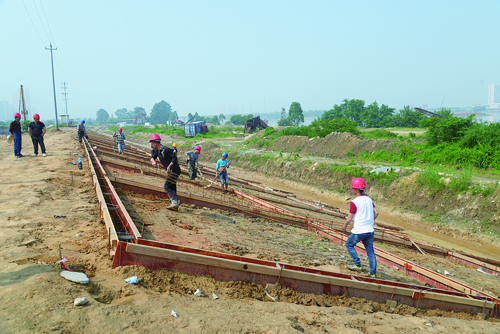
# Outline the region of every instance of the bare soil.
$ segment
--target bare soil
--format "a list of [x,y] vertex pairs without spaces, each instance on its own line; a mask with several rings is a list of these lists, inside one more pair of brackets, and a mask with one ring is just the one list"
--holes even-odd
[[[451,313],[400,306],[393,311],[377,303],[347,296],[318,296],[298,293],[290,290],[270,291],[270,295],[279,295],[279,302],[274,302],[264,294],[261,286],[240,282],[218,282],[209,277],[197,277],[164,270],[153,272],[143,267],[123,267],[112,270],[104,226],[100,219],[97,201],[85,157],[83,171],[72,164],[82,152],[78,147],[75,129],[63,129],[58,132],[51,130],[46,133],[47,157],[26,157],[15,160],[12,147],[5,140],[0,142],[0,251],[0,333],[117,333],[191,333],[195,332],[210,333],[312,333],[321,332],[344,333],[396,333],[425,331],[431,333],[500,333],[500,323],[490,319],[484,321],[465,313]],[[120,191],[121,197],[139,228],[145,223],[145,236],[151,239],[235,254],[323,268],[328,270],[345,271],[348,254],[342,248],[306,231],[221,211],[182,206],[179,212],[166,212],[167,201]],[[427,258],[407,250],[391,249],[396,254],[436,268],[445,268],[468,284],[482,284],[493,293],[499,294],[498,279],[488,280],[473,270],[437,257]],[[72,270],[85,272],[92,281],[87,285],[72,283],[61,277],[57,265],[59,244]],[[409,281],[407,277],[391,269],[380,266],[381,278]],[[85,307],[75,307],[72,302],[79,297],[85,297],[90,301]],[[137,285],[128,285],[123,279],[137,274],[141,282]],[[25,134],[23,154],[28,155],[33,150],[29,139]],[[199,298],[191,295],[198,287],[204,294]],[[171,317],[172,309],[179,314],[179,318]],[[144,178],[161,184],[160,179]],[[212,293],[217,293],[219,300],[212,299]],[[123,177],[139,177],[123,173]],[[309,192],[305,187],[303,197]]]

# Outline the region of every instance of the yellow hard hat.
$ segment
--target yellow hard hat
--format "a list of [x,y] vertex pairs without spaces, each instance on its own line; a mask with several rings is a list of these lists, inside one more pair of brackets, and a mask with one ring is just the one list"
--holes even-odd
[[175,148],[177,147],[177,144],[175,143],[174,142],[172,146]]

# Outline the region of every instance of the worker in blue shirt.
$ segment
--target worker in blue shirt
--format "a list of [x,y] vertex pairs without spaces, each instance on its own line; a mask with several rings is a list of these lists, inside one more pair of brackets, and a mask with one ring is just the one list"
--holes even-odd
[[228,191],[228,186],[229,182],[228,181],[227,168],[229,167],[229,163],[227,159],[229,154],[225,151],[222,155],[221,159],[218,160],[216,166],[217,173],[220,179],[221,183],[221,188],[223,189],[223,193],[227,193]]

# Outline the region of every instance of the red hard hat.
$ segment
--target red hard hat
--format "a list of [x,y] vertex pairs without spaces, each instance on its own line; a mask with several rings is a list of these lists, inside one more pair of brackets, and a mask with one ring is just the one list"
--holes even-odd
[[194,148],[197,150],[201,150],[201,145],[200,147],[199,145]]
[[21,114],[17,112],[14,114],[14,117],[21,117]]
[[365,189],[366,187],[366,186],[365,182],[363,178],[356,178],[352,180],[351,184],[351,188],[358,189]]
[[122,128],[119,128],[118,131],[121,132],[122,132]]
[[152,141],[158,142],[162,141],[161,140],[160,136],[157,134],[152,134],[150,137],[149,143],[150,142],[154,142]]
[[34,114],[33,117],[35,119],[40,119],[40,118],[39,114]]

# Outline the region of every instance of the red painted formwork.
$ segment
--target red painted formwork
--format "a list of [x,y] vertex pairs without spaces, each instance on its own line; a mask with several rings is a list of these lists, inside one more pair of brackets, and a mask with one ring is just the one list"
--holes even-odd
[[[280,263],[281,266],[289,272],[308,273],[303,277],[310,277],[312,280],[281,276],[278,282],[283,286],[304,293],[341,295],[347,292],[349,296],[367,299],[382,303],[390,299],[400,303],[415,307],[432,308],[437,308],[448,311],[475,313],[485,313],[492,317],[500,318],[498,304],[491,307],[489,302],[482,298],[457,292],[414,286],[407,284],[380,280],[296,266]],[[277,283],[280,271],[275,269],[276,275],[251,271],[248,266],[254,264],[271,268],[276,268],[276,262],[253,259],[184,247],[139,239],[138,245],[173,250],[187,254],[226,260],[239,264],[238,269],[192,262],[185,256],[180,256],[169,258],[127,252],[127,243],[119,242],[113,264],[113,269],[119,266],[132,265],[144,266],[152,270],[165,269],[182,272],[193,275],[208,275],[219,281],[240,281],[256,283],[262,286]],[[328,277],[337,279],[336,284],[314,281],[318,277]],[[426,298],[426,294],[440,294],[450,297],[439,300]],[[399,289],[407,289],[412,290],[414,294],[402,294]],[[477,300],[476,305],[467,304],[469,299]],[[360,282],[357,287],[349,286],[352,281]],[[482,306],[483,300],[488,307]],[[344,284],[338,284],[340,278]],[[387,289],[388,285],[391,289]]]

